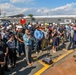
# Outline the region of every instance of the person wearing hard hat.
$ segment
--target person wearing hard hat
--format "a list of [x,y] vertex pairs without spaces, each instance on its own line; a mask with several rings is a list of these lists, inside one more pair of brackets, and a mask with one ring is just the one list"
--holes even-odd
[[39,54],[37,53],[42,52],[41,49],[41,44],[43,36],[43,32],[39,29],[39,25],[36,25],[36,29],[34,33],[34,36],[36,40],[36,54]]
[[1,30],[2,40],[5,34],[5,27],[2,27]]
[[22,26],[17,26],[18,29],[17,36],[14,37],[17,39],[18,47],[19,55],[21,58],[21,54],[23,51],[25,56],[25,51],[24,47],[23,36],[24,35],[22,31]]
[[63,45],[64,45],[65,37],[65,29],[64,25],[61,25],[58,31],[60,32],[61,37],[60,38]]
[[45,50],[43,49],[48,47],[48,45],[49,33],[45,30],[45,26],[42,26],[41,28],[41,32],[42,30],[44,37],[43,35],[42,44],[42,50]]

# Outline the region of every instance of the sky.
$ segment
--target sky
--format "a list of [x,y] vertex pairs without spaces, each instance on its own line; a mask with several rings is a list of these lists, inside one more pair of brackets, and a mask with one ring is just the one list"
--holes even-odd
[[32,14],[36,16],[40,16],[53,15],[76,15],[76,0],[0,0],[0,5],[1,13],[2,15],[6,14],[7,15],[11,15],[24,14],[26,17],[28,14]]

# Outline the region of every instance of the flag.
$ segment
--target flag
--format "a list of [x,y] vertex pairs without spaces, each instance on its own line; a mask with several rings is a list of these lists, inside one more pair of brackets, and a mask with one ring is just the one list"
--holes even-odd
[[26,24],[26,19],[22,18],[21,20],[20,18],[20,22],[22,25]]

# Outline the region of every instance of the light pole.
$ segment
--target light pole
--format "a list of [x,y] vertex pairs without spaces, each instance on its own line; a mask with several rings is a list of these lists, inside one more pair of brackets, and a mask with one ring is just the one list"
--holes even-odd
[[47,23],[48,21],[48,12],[47,14]]
[[6,14],[4,11],[4,19],[6,15]]
[[1,8],[0,10],[0,16],[1,14]]

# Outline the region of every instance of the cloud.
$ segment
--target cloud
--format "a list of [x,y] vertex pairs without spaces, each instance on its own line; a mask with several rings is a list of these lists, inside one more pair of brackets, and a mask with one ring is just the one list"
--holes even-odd
[[50,15],[67,15],[72,14],[70,15],[75,14],[76,14],[76,3],[69,3],[71,4],[66,4],[66,5],[55,8],[51,9],[45,8],[41,9],[43,8],[37,10],[37,12],[41,13],[42,10],[44,14],[48,14],[47,13]]
[[1,12],[2,16],[5,12],[6,14],[7,15],[11,15],[20,14],[25,12],[29,10],[29,8],[19,8],[9,3],[3,3],[5,4],[0,4]]
[[[7,16],[8,15],[11,15],[22,14],[22,13],[26,15],[30,14],[37,15],[41,15],[39,16],[44,15],[44,16],[47,15],[48,12],[48,15],[75,15],[76,13],[76,3],[74,3],[66,4],[66,5],[55,8],[52,8],[52,9],[44,7],[38,8],[34,7],[36,8],[30,7],[32,8],[24,7],[26,8],[21,8],[17,7],[10,3],[2,3],[4,4],[0,4],[1,12],[2,10],[2,16],[5,12]],[[12,1],[13,1],[14,0],[12,0]]]
[[26,3],[30,3],[34,1],[35,0],[10,0],[11,3],[21,3],[25,2]]

